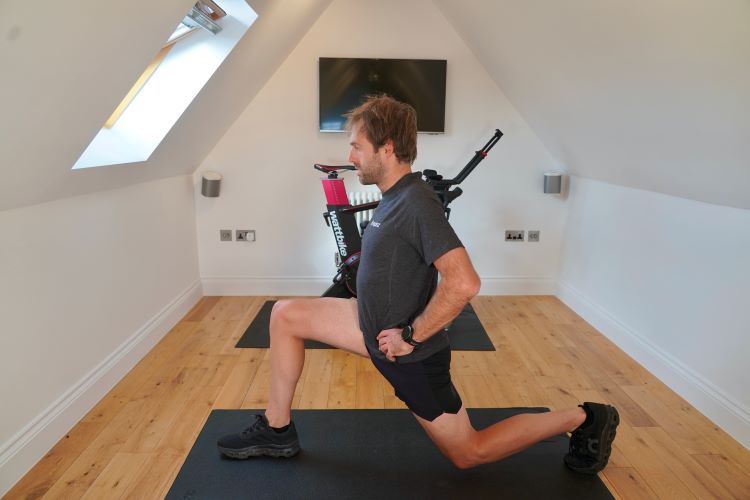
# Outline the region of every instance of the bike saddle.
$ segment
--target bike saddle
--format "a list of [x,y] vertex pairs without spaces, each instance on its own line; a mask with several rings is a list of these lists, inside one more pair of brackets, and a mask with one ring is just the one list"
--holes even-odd
[[317,163],[313,167],[317,170],[327,174],[330,176],[336,177],[338,173],[345,171],[352,171],[357,169],[352,165],[339,165],[335,166],[318,164]]

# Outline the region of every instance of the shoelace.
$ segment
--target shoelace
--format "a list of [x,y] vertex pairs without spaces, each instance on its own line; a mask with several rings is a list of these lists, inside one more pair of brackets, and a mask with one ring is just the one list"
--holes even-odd
[[240,433],[244,439],[254,432],[263,428],[266,427],[264,420],[262,415],[256,413],[255,418],[255,422],[249,427],[245,429]]

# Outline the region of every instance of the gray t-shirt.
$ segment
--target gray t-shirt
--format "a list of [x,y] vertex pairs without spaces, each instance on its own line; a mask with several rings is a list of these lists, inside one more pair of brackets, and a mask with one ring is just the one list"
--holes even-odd
[[[357,275],[358,310],[360,326],[370,352],[384,360],[388,359],[379,349],[376,337],[382,330],[404,326],[411,323],[423,311],[436,288],[438,272],[432,263],[447,252],[462,245],[445,216],[441,202],[431,187],[422,180],[419,171],[405,175],[383,194],[382,199],[363,235],[361,258]],[[397,357],[397,362],[404,363],[419,361],[450,345],[447,334],[442,329],[409,355]]]

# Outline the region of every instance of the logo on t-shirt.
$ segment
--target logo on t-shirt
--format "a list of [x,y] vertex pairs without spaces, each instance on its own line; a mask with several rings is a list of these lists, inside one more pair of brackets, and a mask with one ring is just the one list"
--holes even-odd
[[377,228],[380,227],[381,223],[380,222],[372,221],[371,220],[370,225]]

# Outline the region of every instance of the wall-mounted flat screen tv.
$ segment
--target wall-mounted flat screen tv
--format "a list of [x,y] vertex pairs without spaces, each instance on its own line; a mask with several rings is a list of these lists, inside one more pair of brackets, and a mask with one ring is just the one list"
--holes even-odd
[[319,110],[320,130],[325,132],[344,131],[345,120],[344,114],[362,103],[366,96],[374,94],[387,94],[414,107],[417,114],[417,127],[420,132],[437,133],[444,133],[445,117],[446,75],[447,60],[337,58],[319,58]]

